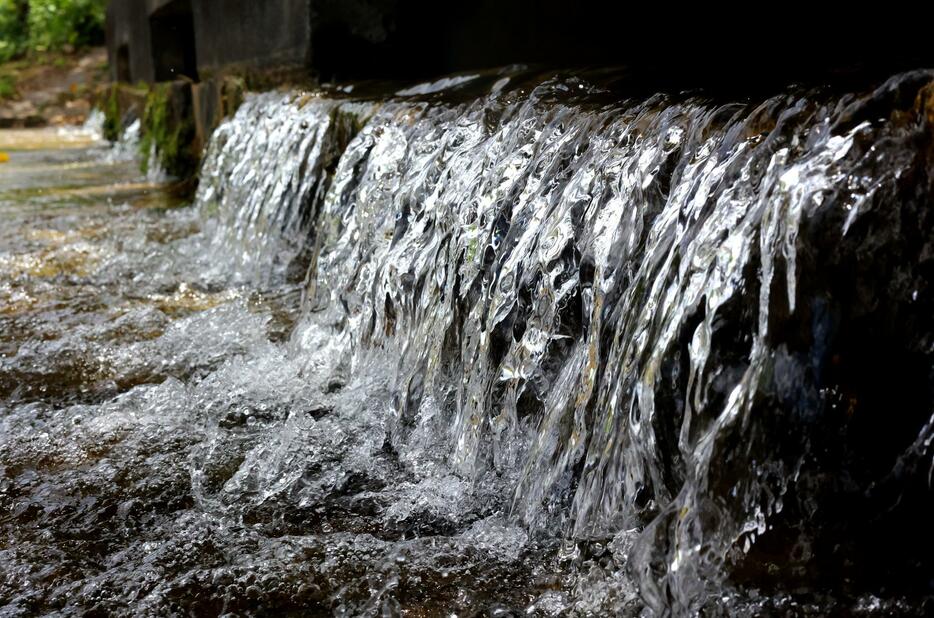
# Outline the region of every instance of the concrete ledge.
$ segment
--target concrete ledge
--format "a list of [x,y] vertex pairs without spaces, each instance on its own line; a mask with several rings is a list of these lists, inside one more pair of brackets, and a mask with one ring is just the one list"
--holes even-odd
[[244,82],[234,77],[194,83],[184,79],[152,85],[131,86],[126,84],[114,84],[100,89],[95,95],[95,105],[105,113],[104,134],[111,141],[116,141],[127,127],[137,120],[141,121],[140,158],[141,164],[146,172],[153,148],[158,164],[170,174],[182,180],[194,179],[204,151],[214,130],[227,117],[234,113],[242,102],[245,90]]
[[235,78],[225,78],[223,79],[209,80],[201,83],[192,85],[192,108],[195,127],[195,147],[199,153],[203,153],[214,130],[225,118],[234,114],[242,102],[246,86],[242,80]]
[[93,97],[93,105],[105,113],[104,137],[111,141],[116,141],[125,129],[136,120],[142,117],[149,88],[145,86],[135,86],[127,84],[112,84],[98,88]]

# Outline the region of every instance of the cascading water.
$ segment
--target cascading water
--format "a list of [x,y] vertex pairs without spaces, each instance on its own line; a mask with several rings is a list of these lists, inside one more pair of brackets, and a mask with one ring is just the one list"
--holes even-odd
[[[108,359],[104,370],[78,381],[84,398],[3,392],[7,503],[21,505],[1,523],[21,547],[3,546],[11,572],[2,589],[12,610],[96,608],[108,612],[329,612],[341,615],[468,614],[590,615],[656,613],[923,613],[930,602],[934,348],[931,196],[934,143],[934,73],[903,74],[862,95],[795,89],[766,100],[724,103],[699,94],[627,99],[612,90],[613,76],[543,76],[514,72],[454,79],[377,101],[334,94],[255,95],[212,137],[195,208],[169,211],[162,232],[124,243],[92,276],[96,286],[120,286],[135,269],[155,276],[109,293],[137,308],[124,314],[132,345],[104,327],[86,327],[66,349],[79,358]],[[96,543],[93,564],[66,567],[54,586],[27,567],[56,552],[75,562],[66,543],[104,517],[88,497],[65,500],[64,514],[34,506],[78,482],[128,524]],[[25,375],[47,351],[22,345],[5,363]]]
[[315,213],[308,211],[307,206],[321,201],[326,190],[328,175],[336,164],[354,130],[353,124],[364,120],[370,106],[360,103],[341,103],[308,95],[296,102],[292,96],[268,94],[252,98],[238,116],[220,127],[213,137],[206,160],[204,176],[196,199],[215,228],[213,251],[229,255],[246,278],[262,277],[276,267],[288,264],[299,256],[311,230]]

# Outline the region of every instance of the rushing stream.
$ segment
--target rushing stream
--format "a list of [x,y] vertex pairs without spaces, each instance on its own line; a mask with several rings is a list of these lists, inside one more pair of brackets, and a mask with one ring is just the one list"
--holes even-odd
[[0,615],[638,615],[642,614],[923,615],[934,607],[932,472],[934,464],[934,73],[908,73],[854,94],[797,88],[760,100],[725,102],[699,93],[635,96],[612,71],[574,77],[515,71],[447,79],[378,98],[344,92],[255,94],[212,136],[194,205],[182,204],[165,185],[140,176],[127,151],[66,134],[31,133],[10,143],[11,160],[0,169]]

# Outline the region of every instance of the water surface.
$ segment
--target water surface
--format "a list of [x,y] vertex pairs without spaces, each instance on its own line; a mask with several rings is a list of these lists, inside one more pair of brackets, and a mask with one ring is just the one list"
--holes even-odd
[[928,73],[906,74],[857,94],[792,88],[771,98],[726,103],[695,94],[625,97],[598,78],[506,72],[446,80],[371,100],[332,93],[256,94],[213,135],[194,204],[176,198],[168,185],[140,175],[131,148],[101,145],[92,133],[16,133],[0,137],[12,160],[0,167],[0,609],[4,614],[589,615],[657,613],[923,613],[927,607],[932,411],[931,246]]

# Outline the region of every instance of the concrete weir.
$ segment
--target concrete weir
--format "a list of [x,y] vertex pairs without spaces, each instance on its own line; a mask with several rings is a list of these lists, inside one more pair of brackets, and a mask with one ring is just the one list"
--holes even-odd
[[[107,16],[107,42],[113,85],[100,98],[113,136],[136,119],[142,119],[145,132],[151,133],[163,167],[181,176],[190,175],[213,129],[238,106],[244,76],[270,84],[302,81],[307,71],[310,35],[309,5],[303,0],[279,0],[267,2],[176,0],[119,0],[109,4]],[[165,118],[166,122],[154,122],[156,116]],[[171,84],[154,87],[164,81]]]
[[273,0],[261,2],[182,0],[124,0],[111,3],[108,10],[108,49],[111,59],[111,76],[114,81],[133,82],[151,82],[185,78],[196,81],[234,70],[255,69],[300,72],[306,68],[310,52],[310,8],[306,0]]
[[[795,13],[775,36],[754,23],[745,7],[673,28],[671,5],[601,7],[593,0],[123,0],[110,6],[111,83],[101,93],[106,144],[97,112],[81,127],[0,133],[0,313],[0,616],[470,616],[673,618],[701,616],[934,616],[934,64],[909,48],[930,38],[883,49],[875,29],[815,23],[813,9]],[[100,47],[79,61],[97,76],[106,72]]]
[[[792,83],[831,84],[839,88],[858,87],[900,71],[929,65],[933,51],[900,19],[898,41],[887,43],[884,55],[871,46],[853,46],[854,39],[876,40],[884,28],[885,17],[834,16],[833,21],[807,17],[815,36],[795,37],[794,45],[788,45],[788,33],[800,30],[798,17],[774,15],[750,31],[737,31],[712,12],[701,17],[675,14],[647,3],[547,0],[444,2],[424,0],[112,0],[107,12],[107,42],[113,84],[177,82],[148,105],[139,99],[137,90],[117,85],[101,97],[111,127],[124,127],[142,115],[144,135],[148,129],[144,109],[178,101],[182,106],[163,115],[182,123],[160,128],[191,143],[162,145],[160,135],[154,137],[164,167],[186,175],[186,161],[197,160],[214,127],[235,108],[242,90],[369,80],[404,82],[435,80],[447,74],[518,64],[556,68],[626,66],[623,95],[644,98],[656,93],[699,88],[736,99],[757,94],[771,94]],[[191,150],[195,154],[176,162],[172,154]]]

